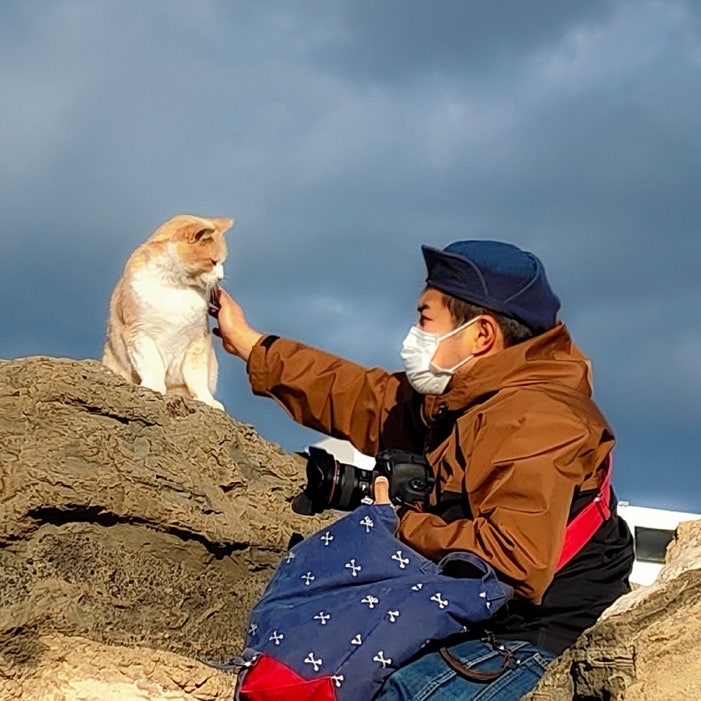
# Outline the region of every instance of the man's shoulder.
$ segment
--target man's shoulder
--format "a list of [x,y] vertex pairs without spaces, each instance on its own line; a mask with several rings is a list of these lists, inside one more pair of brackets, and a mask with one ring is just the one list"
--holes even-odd
[[602,413],[591,397],[571,388],[550,384],[535,384],[507,387],[492,394],[481,406],[482,414],[521,424],[547,423],[552,425],[569,424],[574,428],[578,425],[599,424],[603,426],[608,425]]

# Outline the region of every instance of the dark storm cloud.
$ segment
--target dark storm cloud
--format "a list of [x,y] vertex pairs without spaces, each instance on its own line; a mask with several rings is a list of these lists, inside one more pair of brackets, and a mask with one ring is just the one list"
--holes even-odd
[[[226,281],[257,328],[306,340],[364,363],[398,368],[398,347],[410,323],[424,274],[419,244],[443,245],[460,238],[501,238],[538,252],[563,302],[563,317],[594,362],[597,398],[618,432],[617,481],[624,498],[701,511],[701,504],[687,482],[698,470],[697,444],[701,367],[697,359],[701,330],[696,301],[701,298],[699,215],[701,92],[701,36],[698,7],[686,2],[338,2],[121,2],[70,0],[43,4],[5,3],[0,10],[0,206],[3,212],[0,288],[0,357],[37,353],[99,358],[109,296],[129,253],[163,221],[179,211],[234,217]],[[239,361],[221,356],[221,395],[230,412],[293,450],[311,434],[295,428],[271,401],[251,399]],[[659,464],[664,464],[672,485],[660,487]]]
[[375,3],[350,1],[341,3],[337,18],[338,30],[332,41],[319,48],[317,55],[346,74],[357,73],[362,80],[402,83],[426,76],[456,77],[467,76],[481,80],[488,74],[556,42],[563,33],[581,25],[604,21],[612,14],[613,2],[564,3],[558,0],[550,0],[525,3],[518,0],[486,3],[449,0],[433,3],[429,10],[426,3],[414,0],[383,0]]

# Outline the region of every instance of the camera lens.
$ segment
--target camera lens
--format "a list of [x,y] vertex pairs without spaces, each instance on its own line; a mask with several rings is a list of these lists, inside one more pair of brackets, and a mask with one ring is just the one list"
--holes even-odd
[[371,472],[336,460],[333,455],[318,447],[310,446],[306,469],[307,481],[304,491],[293,500],[292,507],[295,512],[307,515],[316,514],[330,508],[346,511],[352,511],[360,505],[363,498],[370,493],[372,477]]
[[370,493],[372,472],[360,469],[352,465],[337,462],[337,479],[334,485],[334,489],[329,499],[329,508],[334,508],[345,511],[350,511],[360,506],[362,499]]

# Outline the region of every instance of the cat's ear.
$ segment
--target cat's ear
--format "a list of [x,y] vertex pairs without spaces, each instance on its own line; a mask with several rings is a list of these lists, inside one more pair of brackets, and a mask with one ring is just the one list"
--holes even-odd
[[211,220],[215,227],[217,231],[223,234],[236,223],[234,218],[217,218]]
[[196,243],[194,242],[206,241],[211,240],[214,234],[214,230],[210,228],[203,228],[193,233],[191,237],[191,242]]
[[182,227],[179,232],[181,239],[191,243],[196,243],[202,241],[206,241],[211,239],[215,230],[210,226],[208,226],[202,222],[195,222]]

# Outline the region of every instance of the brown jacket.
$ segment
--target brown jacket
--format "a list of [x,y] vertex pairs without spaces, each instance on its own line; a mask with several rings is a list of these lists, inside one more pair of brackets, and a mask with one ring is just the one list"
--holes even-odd
[[372,455],[384,448],[398,448],[426,454],[436,476],[433,504],[451,495],[462,500],[468,517],[447,522],[431,512],[405,512],[400,523],[398,537],[426,556],[436,561],[451,551],[470,550],[489,562],[515,589],[517,595],[538,604],[552,580],[573,499],[580,491],[598,488],[602,475],[599,468],[613,444],[612,432],[591,398],[590,364],[573,343],[565,327],[561,324],[544,334],[480,360],[455,374],[445,394],[427,397],[414,392],[403,373],[391,373],[375,368],[371,370],[291,340],[266,338],[254,348],[247,365],[253,392],[272,396],[282,404],[297,422],[327,434],[347,439],[360,451]]

